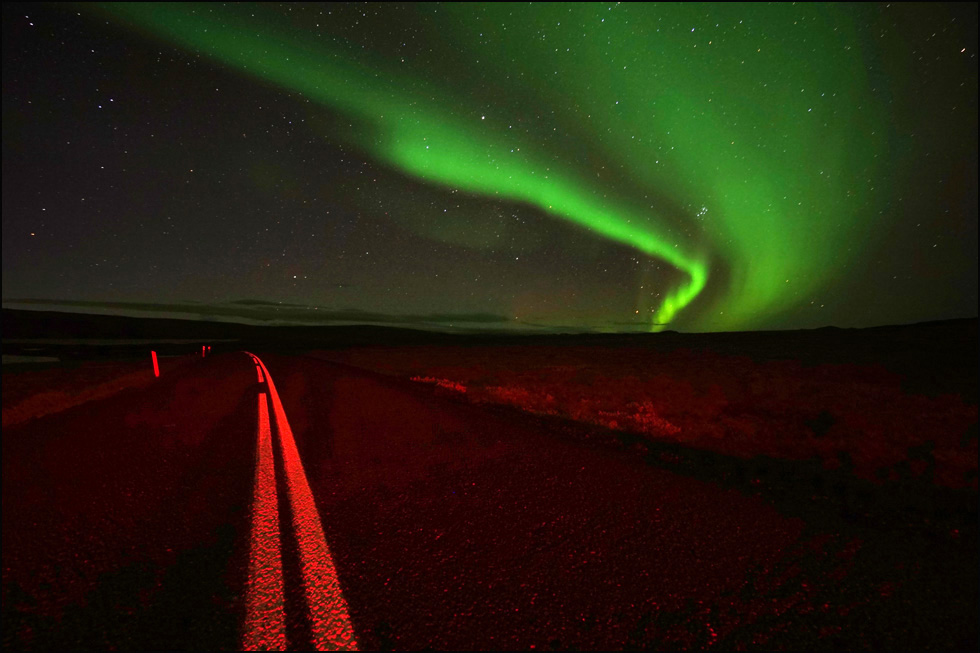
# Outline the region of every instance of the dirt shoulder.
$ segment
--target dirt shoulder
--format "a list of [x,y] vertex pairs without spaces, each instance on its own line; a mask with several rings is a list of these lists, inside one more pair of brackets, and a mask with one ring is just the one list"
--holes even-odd
[[819,459],[826,469],[848,468],[861,478],[877,481],[915,478],[954,488],[977,487],[977,398],[949,392],[911,392],[903,385],[904,377],[878,364],[804,364],[797,360],[755,360],[749,357],[686,349],[665,352],[634,348],[600,347],[530,347],[516,346],[460,347],[421,346],[417,347],[374,347],[315,353],[316,357],[435,385],[441,391],[455,393],[473,402],[508,405],[535,414],[555,416],[737,457],[765,456],[794,460]]
[[[48,365],[41,369],[30,369],[20,364],[4,369],[2,377],[2,424],[3,428],[55,413],[95,400],[106,398],[126,389],[145,387],[153,383],[155,379],[149,358],[145,361],[87,361]],[[193,356],[160,358],[161,374],[165,374],[193,360]]]

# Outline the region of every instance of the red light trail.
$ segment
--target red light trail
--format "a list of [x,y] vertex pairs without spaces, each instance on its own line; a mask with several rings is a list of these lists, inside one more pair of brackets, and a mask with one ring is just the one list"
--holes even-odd
[[[283,459],[287,493],[293,517],[292,524],[297,539],[304,591],[310,619],[312,643],[317,650],[357,650],[357,642],[329,548],[326,542],[320,519],[288,420],[269,371],[258,357],[249,354],[257,366],[260,383],[264,373]],[[269,624],[251,621],[251,606],[256,603],[261,611],[267,608],[266,588],[255,588],[249,583],[250,620],[246,623],[245,648],[249,648],[250,638],[261,639]],[[258,546],[264,553],[272,549],[267,540],[273,539],[278,553],[278,525],[273,535],[265,529],[258,535],[257,521],[262,517],[253,514],[253,554]],[[260,396],[259,421],[260,451],[258,465],[262,465],[262,421],[264,413],[268,431],[268,410],[263,392]],[[275,511],[275,479],[270,444],[268,460],[273,492],[273,504],[268,504],[268,498],[263,499],[263,505],[271,505]],[[256,470],[256,498],[258,503],[260,471]],[[281,558],[277,557],[279,585],[281,593]],[[268,538],[258,545],[254,544],[256,537]],[[270,632],[269,639],[278,645],[279,640]]]
[[265,392],[258,394],[257,452],[253,504],[249,573],[247,589],[247,611],[242,648],[246,650],[286,650],[286,636],[281,553],[278,511],[278,504],[268,408]]

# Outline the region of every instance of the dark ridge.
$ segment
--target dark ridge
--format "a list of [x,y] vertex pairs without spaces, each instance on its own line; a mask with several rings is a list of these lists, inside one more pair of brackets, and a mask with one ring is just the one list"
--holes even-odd
[[[140,357],[148,345],[65,343],[17,343],[10,340],[145,340],[160,339],[195,340],[218,349],[247,349],[288,352],[366,346],[446,345],[463,346],[582,346],[642,348],[666,352],[683,349],[749,357],[755,360],[796,360],[806,365],[829,364],[878,364],[904,378],[909,390],[934,393],[957,392],[976,402],[978,382],[978,319],[972,318],[860,329],[827,327],[813,330],[705,333],[580,334],[452,333],[373,325],[311,326],[270,326],[164,318],[142,318],[75,313],[2,309],[3,354],[14,355],[53,356],[65,359]],[[160,354],[186,353],[196,345],[185,343],[154,346]],[[210,342],[230,339],[238,342]]]

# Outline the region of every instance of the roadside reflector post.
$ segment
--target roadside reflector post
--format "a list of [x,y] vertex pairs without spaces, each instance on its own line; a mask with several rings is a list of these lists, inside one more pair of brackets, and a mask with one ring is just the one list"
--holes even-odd
[[158,378],[160,376],[157,355],[156,351],[151,351],[152,362],[153,366],[154,376]]
[[204,358],[205,356],[205,347],[206,346],[202,345],[201,350],[201,357]]

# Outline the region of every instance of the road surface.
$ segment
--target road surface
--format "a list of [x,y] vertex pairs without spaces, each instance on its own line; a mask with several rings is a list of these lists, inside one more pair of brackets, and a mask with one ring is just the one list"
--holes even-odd
[[305,357],[219,353],[163,375],[154,383],[3,430],[3,648],[170,648],[555,649],[578,648],[956,648],[976,645],[976,533],[855,517],[854,506],[790,509],[750,473],[742,485],[719,483],[653,466],[628,448],[611,446],[593,429],[472,404],[437,389]]

